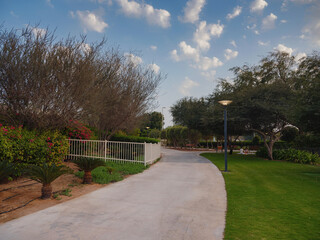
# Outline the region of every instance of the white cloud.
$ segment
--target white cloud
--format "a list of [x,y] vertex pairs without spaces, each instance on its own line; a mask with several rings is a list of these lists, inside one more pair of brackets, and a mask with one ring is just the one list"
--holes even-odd
[[301,39],[305,39],[307,37],[303,34],[302,34],[298,37]]
[[318,46],[320,46],[320,13],[319,15],[320,9],[320,2],[319,2],[313,6],[312,7],[310,11],[308,23],[305,25],[302,31],[303,32],[302,37],[304,38],[308,38]]
[[206,71],[212,68],[215,68],[223,65],[223,63],[216,57],[211,58],[207,57],[202,57],[200,60],[200,61],[197,66],[200,70]]
[[82,43],[80,46],[80,48],[84,53],[88,53],[92,50],[91,49],[90,45],[86,43]]
[[140,3],[134,1],[122,0],[117,0],[117,1],[121,8],[121,10],[126,16],[130,17],[141,18],[145,18],[149,24],[153,25],[157,25],[163,28],[167,28],[170,27],[170,14],[167,10],[161,9],[156,9],[152,6],[148,4]]
[[253,31],[253,33],[256,33],[254,34],[259,35],[260,34],[258,30],[256,29],[257,25],[255,24],[254,24],[251,26],[248,25],[246,28]]
[[149,64],[148,66],[153,72],[154,70],[154,73],[158,74],[160,72],[160,68],[157,64],[153,63],[154,64]]
[[104,32],[104,29],[108,27],[108,24],[103,21],[101,17],[97,14],[93,12],[87,10],[85,11],[76,11],[76,14],[73,14],[75,13],[71,11],[70,13],[71,17],[75,18],[76,17],[80,20],[81,24],[84,29],[85,32],[90,31],[95,31],[100,33]]
[[279,22],[283,23],[287,23],[287,20],[284,20],[284,19]]
[[40,37],[44,37],[47,32],[47,31],[46,29],[38,28],[34,27],[32,30],[32,34],[36,37],[38,36]]
[[225,26],[219,23],[221,22],[219,22],[216,24],[209,24],[207,25],[206,21],[201,21],[198,26],[194,34],[193,39],[196,43],[199,49],[204,50],[208,50],[210,49],[210,45],[209,41],[210,41],[212,37],[220,37],[221,33],[222,34],[224,27]]
[[182,83],[179,89],[179,91],[182,95],[186,96],[190,95],[190,93],[191,89],[197,86],[199,86],[199,84],[198,83],[193,81],[187,77],[185,77],[185,79]]
[[207,80],[212,81],[215,79],[216,71],[214,70],[210,70],[212,71],[202,72],[201,71],[201,75],[205,77]]
[[175,50],[171,51],[171,57],[176,61],[178,61],[190,59],[197,62],[199,61],[199,51],[195,48],[194,48],[189,45],[184,41],[180,42],[179,45],[180,51],[181,53],[179,57],[177,50]]
[[303,58],[307,57],[307,54],[303,52],[298,52],[300,53],[296,54],[295,59],[298,61],[302,60]]
[[238,6],[234,8],[232,13],[227,14],[226,18],[229,20],[230,20],[240,15],[242,10],[242,7]]
[[269,14],[271,15],[269,15],[262,20],[262,28],[265,29],[271,29],[275,27],[275,22],[277,18],[277,16],[272,13]]
[[238,51],[232,51],[231,49],[227,49],[226,48],[225,53],[224,55],[227,61],[231,59],[236,58],[238,55]]
[[170,53],[172,59],[177,62],[181,60],[179,56],[178,55],[176,48],[174,51],[173,49]]
[[259,42],[257,43],[261,46],[267,46],[271,43],[269,42],[257,41]]
[[206,2],[205,0],[189,0],[186,4],[185,8],[184,9],[184,16],[178,18],[183,22],[190,23],[194,23],[199,20],[199,15],[202,9]]
[[250,7],[250,11],[253,12],[261,12],[264,8],[268,6],[268,3],[264,0],[255,0],[251,3]]
[[51,0],[46,0],[47,4],[52,8],[54,8],[53,3],[52,5]]
[[236,48],[237,46],[235,41],[233,39],[230,43],[232,46]]
[[290,0],[291,2],[301,4],[308,4],[318,1],[316,0]]
[[280,52],[284,52],[287,53],[291,56],[294,51],[295,50],[282,44],[277,44],[279,45],[275,48],[273,49],[280,51]]
[[151,45],[150,48],[155,51],[156,49],[157,51],[157,46]]
[[17,15],[12,11],[10,11],[10,15],[12,15],[14,17],[18,17],[18,15]]
[[143,62],[142,58],[139,57],[134,55],[135,54],[129,53],[125,53],[124,55],[127,59],[129,61],[135,65],[133,66],[137,66]]

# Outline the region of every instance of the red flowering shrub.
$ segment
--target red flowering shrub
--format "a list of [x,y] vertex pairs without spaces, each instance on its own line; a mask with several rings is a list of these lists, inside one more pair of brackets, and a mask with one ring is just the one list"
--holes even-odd
[[30,131],[20,126],[16,128],[12,126],[4,126],[0,123],[0,160],[7,160],[15,164],[16,172],[17,176],[21,175],[23,168],[25,168],[27,164],[33,164],[38,165],[44,163],[53,163],[58,164],[62,162],[67,153],[69,146],[65,136],[58,132],[47,132],[39,134],[38,132],[34,131]]
[[70,123],[68,128],[67,129],[67,134],[69,137],[69,139],[78,139],[89,140],[93,134],[91,130],[82,123],[78,121],[74,120],[70,120]]

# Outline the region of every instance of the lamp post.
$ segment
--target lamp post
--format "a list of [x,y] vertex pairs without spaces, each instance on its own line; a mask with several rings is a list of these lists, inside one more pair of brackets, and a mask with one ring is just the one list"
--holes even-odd
[[224,144],[225,160],[225,172],[227,172],[227,105],[228,105],[233,101],[229,100],[222,100],[218,102],[224,106]]

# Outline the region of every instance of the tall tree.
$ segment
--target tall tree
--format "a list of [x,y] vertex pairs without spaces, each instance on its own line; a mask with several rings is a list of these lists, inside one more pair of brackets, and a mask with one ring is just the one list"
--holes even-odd
[[87,45],[85,37],[78,39],[69,36],[66,40],[57,40],[48,29],[44,35],[36,34],[33,28],[27,26],[25,29],[8,31],[2,28],[0,30],[0,120],[15,125],[22,124],[30,128],[46,129],[55,128],[65,128],[71,119],[83,121],[101,130],[103,138],[110,138],[117,130],[131,128],[144,113],[154,106],[153,102],[157,92],[157,87],[163,78],[162,74],[157,74],[149,68],[135,64],[127,59],[117,50],[111,49],[105,51],[105,39],[96,44]]
[[312,133],[320,135],[320,83],[320,52],[315,52],[303,59],[299,65],[297,72],[295,84],[295,88],[297,92],[298,99],[295,113],[296,121],[296,125],[303,131]]
[[262,59],[259,65],[251,67],[245,66],[241,68],[237,67],[232,69],[236,77],[233,84],[221,84],[221,88],[216,91],[213,98],[216,102],[225,98],[233,100],[228,112],[231,118],[235,119],[242,123],[239,127],[259,133],[263,138],[270,159],[273,159],[272,152],[274,143],[280,138],[282,130],[289,124],[293,122],[292,117],[292,100],[294,93],[292,89],[295,63],[293,58],[287,54],[282,52],[274,52]]

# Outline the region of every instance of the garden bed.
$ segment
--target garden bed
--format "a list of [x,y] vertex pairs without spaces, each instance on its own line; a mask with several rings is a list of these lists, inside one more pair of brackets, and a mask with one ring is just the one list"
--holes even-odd
[[[0,184],[0,223],[3,223],[58,204],[91,192],[105,186],[110,182],[120,181],[125,178],[137,173],[142,172],[150,166],[145,167],[144,165],[128,163],[123,164],[114,162],[107,162],[106,166],[112,167],[114,171],[111,176],[103,176],[102,167],[98,168],[92,172],[93,177],[93,181],[99,182],[104,184],[93,183],[88,185],[86,184],[82,184],[82,179],[78,176],[82,174],[79,172],[76,174],[66,174],[61,176],[52,183],[53,193],[53,198],[45,200],[40,199],[42,185],[36,181],[25,178],[21,178],[5,184]],[[65,164],[76,172],[79,170],[74,163],[66,162]]]
[[[0,211],[0,224],[11,220],[46,208],[91,192],[106,185],[97,184],[85,185],[81,184],[82,180],[73,174],[67,174],[60,177],[52,183],[53,191],[56,195],[57,199],[53,198],[46,200],[40,200],[41,192],[41,184],[33,180],[25,178],[20,178],[9,183],[0,185],[0,200],[1,204]],[[72,163],[67,163],[65,164],[74,170],[78,168]],[[71,192],[67,190],[67,195],[72,195],[69,196],[58,194],[67,189],[71,190]]]

